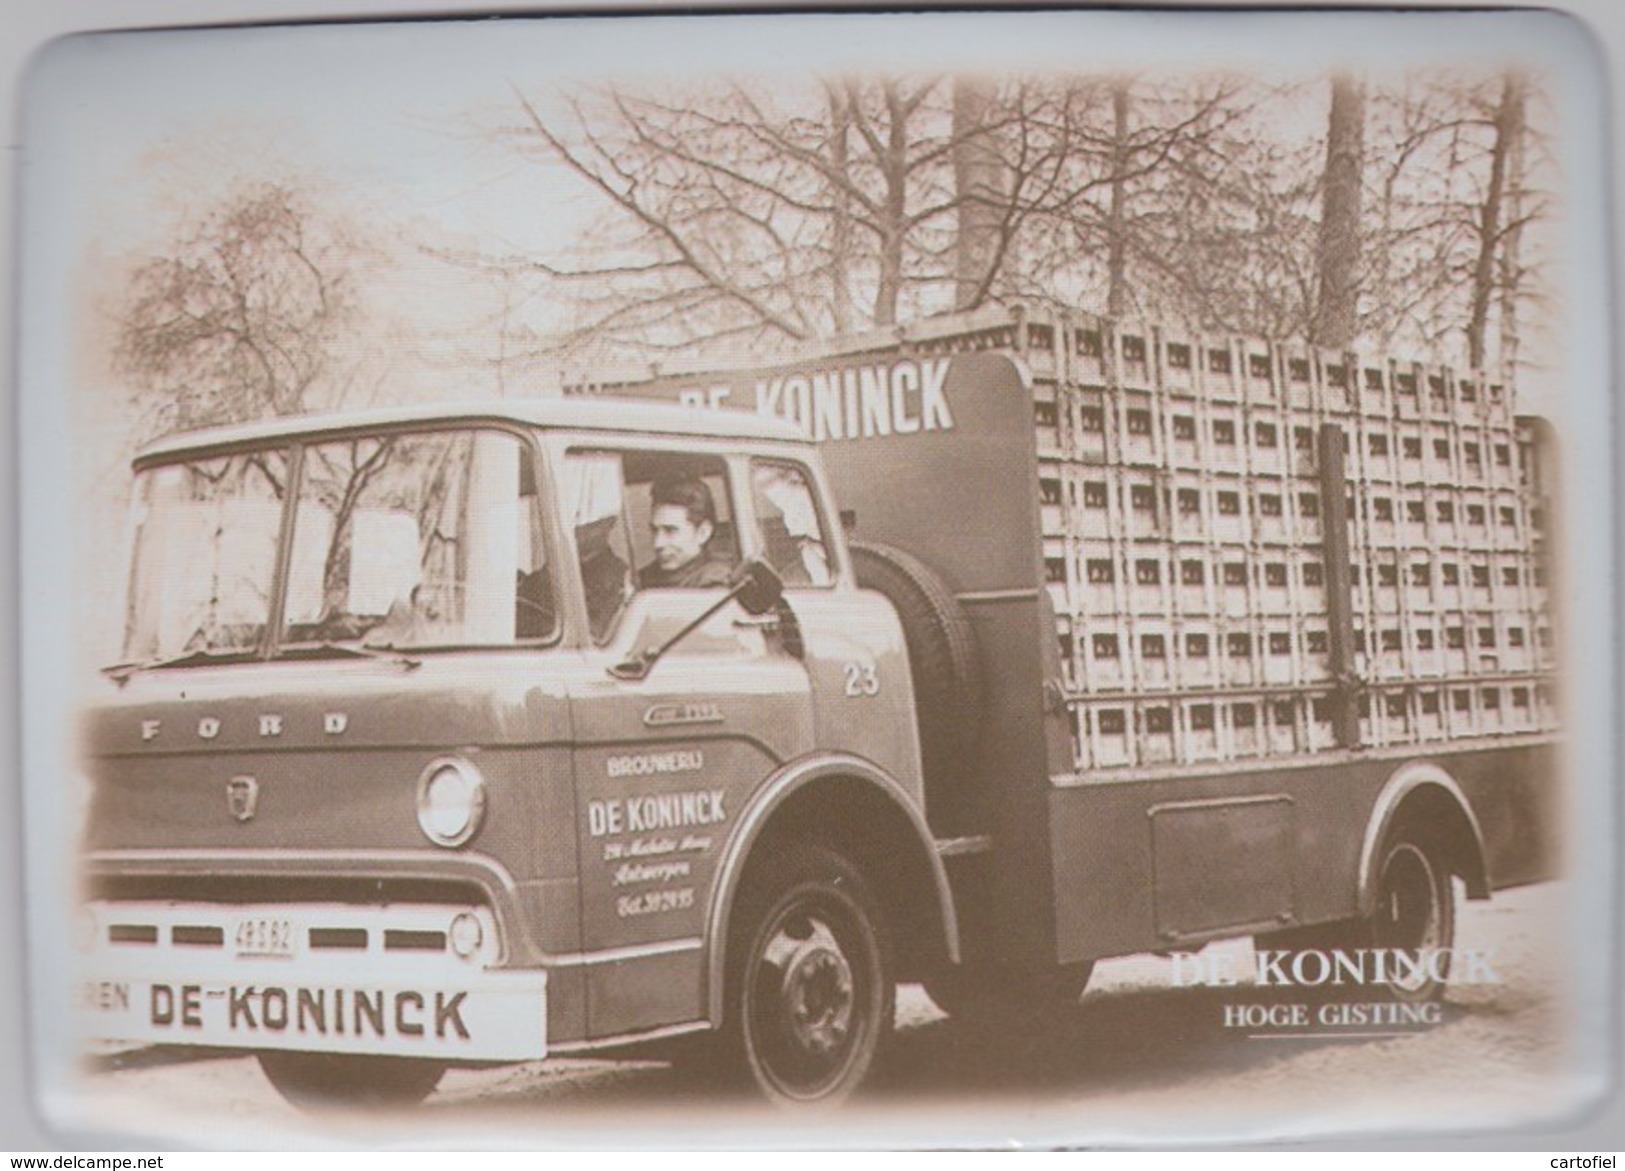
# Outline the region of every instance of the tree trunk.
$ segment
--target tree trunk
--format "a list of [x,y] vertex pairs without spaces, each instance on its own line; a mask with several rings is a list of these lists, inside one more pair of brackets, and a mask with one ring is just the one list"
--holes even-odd
[[1526,171],[1524,122],[1525,114],[1524,92],[1520,92],[1515,116],[1516,124],[1508,153],[1507,194],[1508,227],[1501,252],[1499,285],[1501,314],[1500,331],[1500,361],[1510,376],[1515,377],[1520,348],[1519,301],[1523,283],[1521,248]]
[[1478,253],[1474,270],[1467,335],[1470,368],[1483,369],[1487,359],[1487,336],[1490,310],[1496,294],[1497,259],[1501,255],[1503,211],[1506,195],[1509,158],[1514,142],[1521,136],[1523,116],[1523,82],[1518,74],[1510,72],[1504,78],[1501,96],[1495,115],[1495,138],[1491,155],[1491,171],[1484,200],[1479,210]]
[[[832,192],[831,254],[829,267],[831,286],[831,310],[836,333],[850,333],[854,327],[849,265],[851,260],[852,224],[849,196],[840,183],[835,183]],[[833,85],[828,92],[829,111],[831,120],[830,165],[833,172],[843,180],[849,178],[851,119],[851,108],[847,96]]]
[[987,296],[994,263],[999,251],[1006,186],[1005,167],[988,124],[995,105],[990,85],[980,78],[956,77],[952,86],[952,153],[955,188],[958,199],[955,251],[955,310],[974,309]]
[[874,321],[877,326],[891,326],[897,323],[903,276],[904,245],[907,225],[908,138],[904,105],[895,81],[887,81],[883,87],[888,113],[888,135],[885,146],[885,157],[879,160],[885,183],[880,239]]
[[1313,343],[1330,348],[1347,348],[1359,333],[1358,305],[1361,252],[1361,208],[1365,97],[1363,84],[1351,76],[1340,74],[1333,78],[1330,106],[1317,259],[1318,290],[1312,330]]
[[1128,291],[1126,287],[1127,246],[1126,204],[1127,200],[1125,173],[1128,163],[1129,116],[1130,108],[1130,81],[1125,78],[1114,82],[1111,90],[1113,121],[1110,197],[1108,226],[1107,289],[1107,313],[1114,317],[1121,317],[1128,309]]

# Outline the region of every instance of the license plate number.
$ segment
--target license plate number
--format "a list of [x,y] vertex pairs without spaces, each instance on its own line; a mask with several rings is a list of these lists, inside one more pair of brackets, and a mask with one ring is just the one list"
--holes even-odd
[[240,956],[291,956],[293,952],[293,930],[290,920],[273,918],[246,918],[238,921],[234,933],[235,953]]

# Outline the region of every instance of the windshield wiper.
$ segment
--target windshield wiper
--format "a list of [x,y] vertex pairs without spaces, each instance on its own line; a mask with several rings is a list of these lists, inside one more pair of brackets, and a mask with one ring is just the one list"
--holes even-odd
[[421,660],[405,654],[392,648],[378,648],[365,645],[323,641],[315,643],[288,644],[279,648],[274,659],[298,658],[341,657],[364,658],[392,662],[409,671],[421,666]]
[[99,672],[121,686],[135,673],[148,670],[186,667],[214,663],[248,661],[254,658],[257,652],[251,649],[216,649],[200,648],[169,657],[160,657],[149,660],[125,662],[102,668]]

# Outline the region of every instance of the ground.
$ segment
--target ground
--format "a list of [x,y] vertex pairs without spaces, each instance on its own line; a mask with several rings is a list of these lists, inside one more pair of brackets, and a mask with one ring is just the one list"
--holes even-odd
[[[841,1109],[839,1129],[783,1116],[721,1094],[690,1069],[657,1061],[565,1059],[492,1069],[453,1070],[425,1106],[403,1116],[311,1120],[280,1101],[251,1058],[147,1050],[97,1059],[73,1108],[100,1127],[137,1136],[177,1135],[207,1147],[391,1141],[408,1145],[876,1145],[1106,1145],[1424,1130],[1477,1130],[1561,1118],[1581,1105],[1585,1088],[1571,1047],[1564,887],[1547,883],[1461,906],[1457,948],[1483,951],[1498,982],[1452,988],[1439,1024],[1389,1036],[1282,1036],[1268,1029],[1225,1027],[1225,1005],[1311,1002],[1300,990],[1175,986],[1172,961],[1139,956],[1100,965],[1079,1007],[1018,1031],[977,1029],[945,1018],[917,986],[900,988],[894,1042],[864,1101]],[[1253,965],[1250,943],[1216,944],[1244,972]]]

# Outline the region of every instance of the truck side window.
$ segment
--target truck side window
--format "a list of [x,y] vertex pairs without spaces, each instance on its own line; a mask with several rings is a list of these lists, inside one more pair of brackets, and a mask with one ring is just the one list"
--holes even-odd
[[807,585],[822,587],[833,584],[834,575],[815,498],[806,472],[796,465],[773,462],[754,462],[752,469],[752,486],[762,554],[788,586]]

